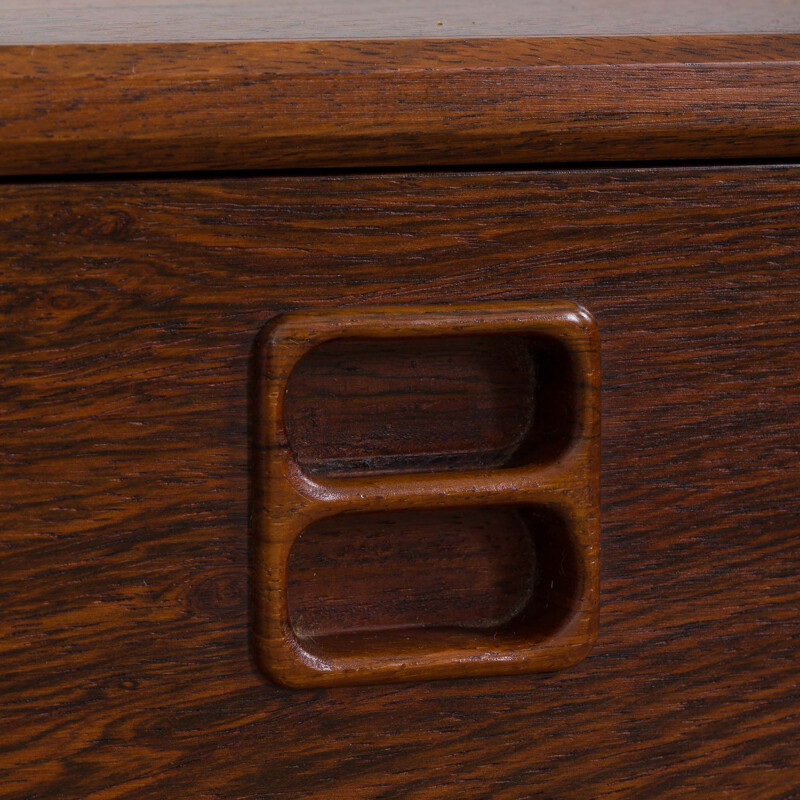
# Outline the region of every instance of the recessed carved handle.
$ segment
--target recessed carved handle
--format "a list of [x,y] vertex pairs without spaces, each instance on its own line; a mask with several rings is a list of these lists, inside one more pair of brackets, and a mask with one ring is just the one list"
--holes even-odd
[[259,339],[254,414],[256,465],[254,476],[254,639],[258,663],[272,680],[292,688],[557,670],[577,662],[588,652],[596,636],[598,601],[599,512],[599,338],[593,318],[581,307],[564,301],[290,312],[270,322]]

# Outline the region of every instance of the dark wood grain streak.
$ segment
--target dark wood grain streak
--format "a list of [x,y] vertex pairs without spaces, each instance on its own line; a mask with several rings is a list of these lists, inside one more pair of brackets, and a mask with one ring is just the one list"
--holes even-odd
[[[10,798],[495,798],[789,798],[796,791],[798,774],[800,597],[800,314],[800,168],[733,168],[129,182],[5,186],[0,191],[1,334],[0,429],[2,736],[2,796]],[[603,342],[603,550],[600,637],[588,659],[566,673],[295,693],[263,682],[248,655],[248,368],[256,332],[278,312],[302,307],[560,298],[581,302],[598,318]]]
[[31,46],[0,47],[0,175],[103,172],[370,167],[375,166],[531,162],[800,157],[800,34],[770,35],[494,39]]

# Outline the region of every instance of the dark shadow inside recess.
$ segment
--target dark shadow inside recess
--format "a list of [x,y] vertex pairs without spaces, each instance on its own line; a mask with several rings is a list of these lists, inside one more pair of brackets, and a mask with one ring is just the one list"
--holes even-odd
[[290,554],[288,576],[288,602],[291,625],[304,650],[322,657],[362,656],[385,651],[407,656],[425,647],[478,646],[485,641],[487,648],[544,640],[560,629],[579,608],[585,577],[562,516],[549,508],[536,506],[473,507],[342,514],[313,523],[296,541]]
[[375,339],[337,339],[316,347],[297,363],[288,381],[285,398],[285,424],[290,445],[299,466],[312,475],[337,475],[485,470],[547,462],[558,457],[569,445],[579,427],[578,389],[573,361],[562,343],[547,337],[496,334]]

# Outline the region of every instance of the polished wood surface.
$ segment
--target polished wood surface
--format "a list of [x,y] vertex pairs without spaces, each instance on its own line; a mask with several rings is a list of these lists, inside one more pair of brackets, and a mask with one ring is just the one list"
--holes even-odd
[[0,47],[0,175],[254,169],[337,168],[411,165],[738,158],[800,158],[800,35],[775,35],[578,38],[235,43],[219,44],[82,45]]
[[480,509],[473,506],[343,515],[315,522],[298,537],[290,553],[287,600],[292,628],[300,640],[346,632],[429,628],[433,627],[468,628],[488,631],[508,625],[531,600],[536,584],[536,552],[527,521],[516,507],[488,506]]
[[0,7],[0,44],[215,41],[299,39],[303,40],[529,36],[783,32],[800,32],[800,6],[792,0],[682,0],[642,2],[638,0],[536,0],[502,0],[489,4],[474,0],[294,0],[289,3],[272,0],[228,0],[222,3],[191,0],[5,0]]
[[[298,311],[279,316],[262,331],[257,352],[253,407],[254,454],[253,517],[254,651],[262,670],[279,684],[301,688],[549,671],[569,668],[586,656],[596,637],[599,593],[600,383],[600,343],[596,325],[589,312],[574,303],[541,301],[537,303],[477,303],[469,305],[384,306],[353,309]],[[294,622],[289,603],[291,550],[304,532],[359,527],[410,526],[408,512],[476,509],[479,513],[499,507],[532,539],[534,554],[518,565],[530,586],[528,595],[507,619],[468,625],[418,625],[409,619],[398,625],[351,625],[345,630],[317,630],[305,637]],[[463,457],[463,432],[452,436],[441,418],[458,410],[449,396],[463,379],[452,363],[440,364],[437,379],[454,379],[446,398],[421,406],[418,399],[431,380],[407,374],[427,359],[420,342],[439,352],[461,339],[479,349],[495,336],[504,338],[503,346],[528,361],[533,409],[516,420],[520,431],[500,459],[478,446],[479,458],[456,467],[448,456]],[[343,422],[353,430],[353,413],[368,420],[350,441],[350,459],[318,459],[313,470],[305,469],[297,444],[292,377],[312,355],[327,364],[327,377],[315,397],[304,399],[307,415],[333,395],[346,403],[353,392],[361,396],[354,409],[306,423],[320,438]],[[358,349],[330,360],[325,345],[363,343],[395,346],[380,362],[361,387],[352,385],[353,371],[364,368]],[[391,562],[373,562],[362,583],[380,597],[394,581]],[[420,424],[435,429],[425,445],[407,450],[406,430]],[[398,430],[384,412],[400,405],[415,415]],[[502,381],[493,385],[496,398],[481,424],[492,427],[504,388]],[[349,554],[346,547],[336,564],[345,572]],[[437,514],[443,534],[454,529]],[[460,415],[461,426],[471,428],[470,415]],[[447,553],[433,571],[448,568]],[[373,419],[383,419],[386,427],[376,431]],[[430,527],[429,516],[422,515],[423,526]],[[397,453],[398,438],[407,452]],[[346,468],[354,455],[356,470]],[[394,381],[385,378],[400,367]]]
[[[89,182],[0,187],[1,330],[0,449],[2,708],[1,796],[52,798],[453,798],[770,798],[791,796],[797,785],[800,522],[800,316],[800,168],[741,167]],[[248,374],[257,332],[276,315],[291,309],[541,299],[578,301],[593,313],[602,332],[603,428],[601,611],[598,641],[585,661],[562,673],[296,692],[261,679],[250,653],[248,602]],[[491,562],[473,531],[466,570],[503,566],[523,549],[508,519],[502,552]],[[325,554],[312,542],[295,563],[310,583]],[[524,589],[511,584],[505,595],[484,575],[499,616]],[[425,597],[424,561],[408,581]],[[295,593],[292,607],[301,613],[316,601]],[[335,627],[337,619],[316,616],[308,623]]]
[[295,461],[304,472],[314,475],[397,473],[430,471],[495,469],[509,462],[531,436],[532,425],[540,421],[542,370],[526,336],[495,334],[486,336],[443,336],[415,338],[335,339],[315,347],[296,364],[287,379],[284,402],[284,423]]

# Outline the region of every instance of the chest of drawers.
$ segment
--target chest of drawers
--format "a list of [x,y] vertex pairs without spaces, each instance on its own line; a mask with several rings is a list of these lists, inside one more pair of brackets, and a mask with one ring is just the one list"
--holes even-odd
[[[250,3],[83,6],[61,3],[0,10],[0,449],[0,798],[522,798],[792,798],[800,785],[798,668],[800,529],[800,16],[794,3],[740,3],[643,10],[622,2],[531,9],[514,1],[490,13],[476,5],[344,5],[318,1],[290,10]],[[324,654],[358,630],[388,640],[414,664],[422,632],[442,625],[503,636],[529,589],[530,544],[515,507],[518,419],[545,408],[568,434],[565,394],[538,395],[531,412],[517,329],[451,338],[464,316],[574,307],[592,314],[603,372],[594,374],[602,425],[597,540],[579,586],[599,577],[579,658],[536,662],[557,671],[462,669],[398,683],[397,663],[360,678],[290,689],[268,679],[254,633],[262,614],[254,514],[274,507],[263,499],[259,402],[259,334],[288,311],[357,326],[288,372],[287,427],[299,467],[375,499],[394,471],[452,489],[463,476],[496,467],[503,498],[453,502],[431,500],[312,524],[292,551],[286,587],[293,626]],[[431,307],[458,310],[450,338],[413,339]],[[557,585],[571,572],[544,544],[532,573]],[[397,327],[392,337],[357,322],[378,306]],[[555,349],[534,363],[537,380],[562,368]],[[558,524],[538,515],[545,541],[560,541]],[[478,661],[499,647],[470,641]]]

